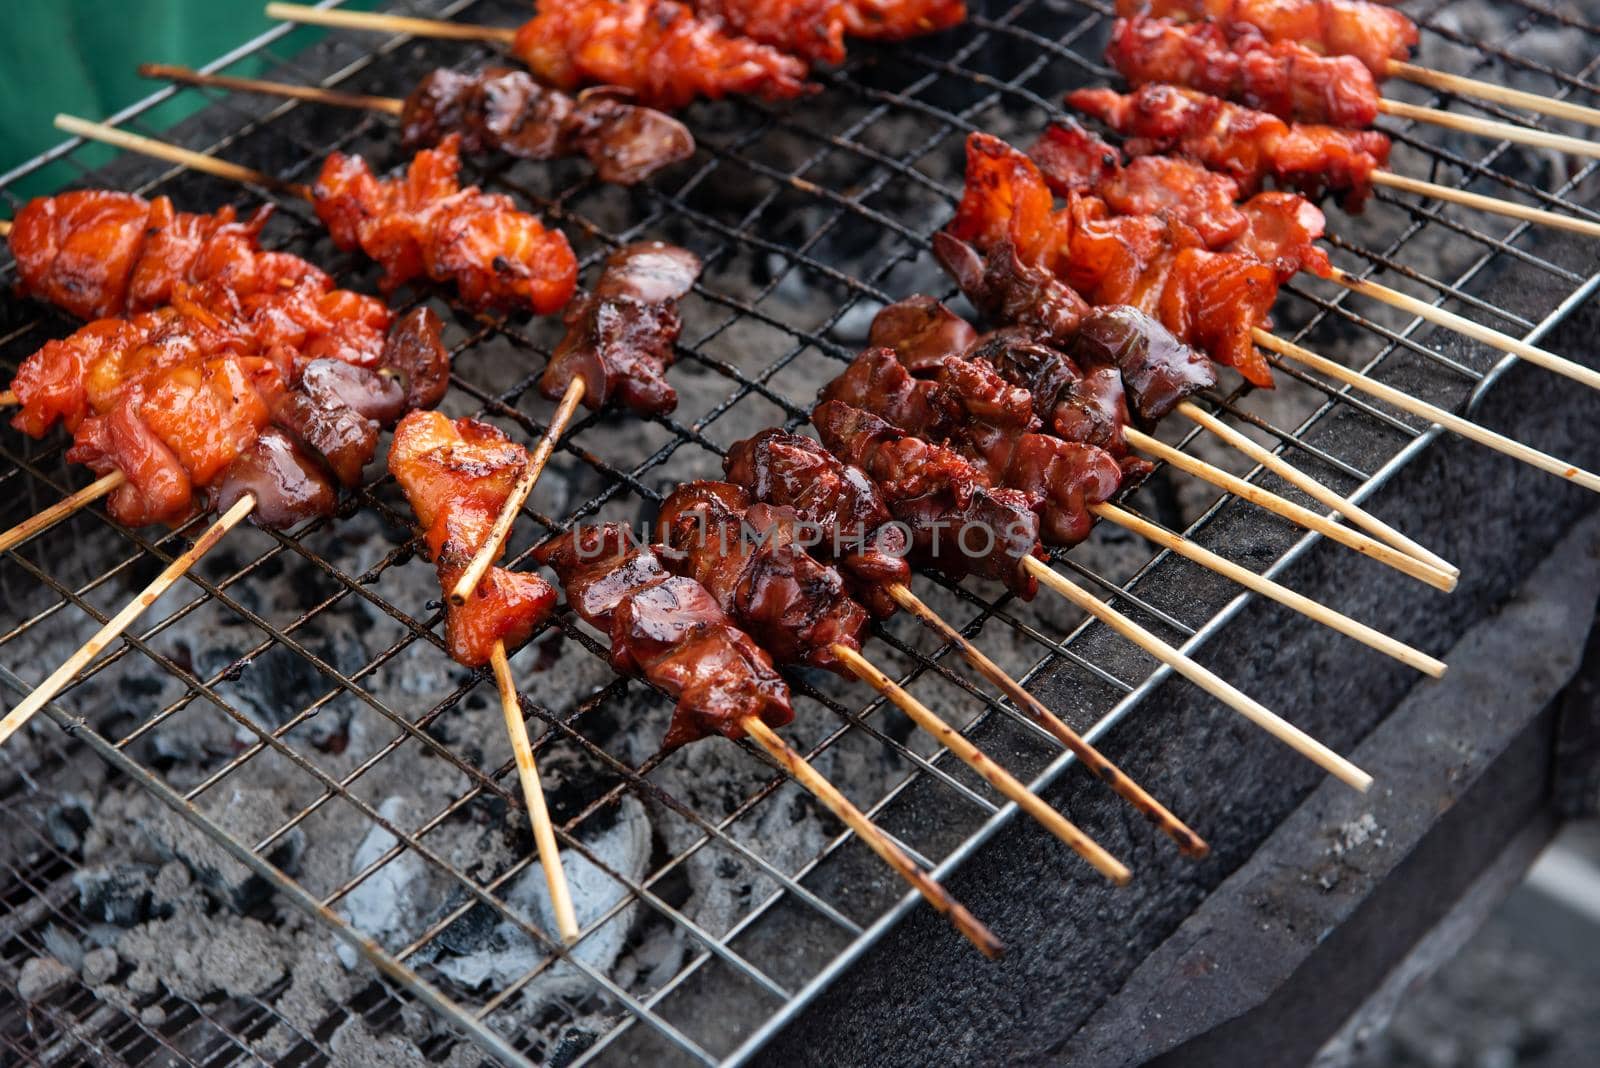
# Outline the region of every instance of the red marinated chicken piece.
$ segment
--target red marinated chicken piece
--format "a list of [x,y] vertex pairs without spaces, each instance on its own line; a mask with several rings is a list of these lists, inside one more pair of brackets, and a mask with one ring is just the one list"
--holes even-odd
[[1390,139],[1375,130],[1348,130],[1325,125],[1289,124],[1275,116],[1194,91],[1165,85],[1145,85],[1131,94],[1119,94],[1109,89],[1081,89],[1068,94],[1067,104],[1096,117],[1129,139],[1125,147],[1134,156],[1176,151],[1210,168],[1233,177],[1245,193],[1255,193],[1268,178],[1315,198],[1326,192],[1339,192],[1347,210],[1359,211],[1370,191],[1372,174],[1388,165]]
[[788,689],[768,654],[730,620],[711,593],[693,578],[671,575],[654,549],[637,544],[626,527],[615,523],[596,527],[582,527],[542,545],[535,552],[536,560],[554,569],[574,611],[589,624],[607,633],[612,644],[610,660],[618,672],[641,675],[676,699],[673,717],[661,747],[667,751],[715,733],[736,740],[745,736],[744,721],[752,715],[775,729],[794,719]]
[[1271,41],[1248,24],[1223,25],[1212,21],[1181,23],[1168,19],[1138,16],[1116,20],[1106,58],[1130,84],[1167,83],[1218,96],[1290,121],[1356,128],[1368,127],[1377,119],[1380,97],[1373,74],[1356,56],[1324,55],[1292,40]]
[[[528,461],[528,452],[494,427],[467,418],[452,421],[438,412],[409,413],[396,428],[388,462],[417,516],[443,589],[451,589],[489,536],[496,519]],[[490,567],[464,605],[447,607],[447,641],[452,658],[471,668],[488,663],[496,642],[512,649],[522,644],[552,614],[557,596],[551,586],[536,574]]]
[[1239,204],[1237,182],[1185,159],[1155,156],[1139,157],[1125,167],[1112,147],[1075,124],[1056,124],[1049,127],[1029,152],[1050,187],[1065,197],[1075,192],[1096,195],[1114,215],[1152,215],[1189,225],[1211,251],[1245,253],[1277,268],[1281,281],[1304,269],[1325,277],[1331,269],[1326,253],[1313,243],[1325,232],[1325,216],[1313,203],[1294,193],[1266,190]]
[[1294,42],[1324,55],[1354,55],[1380,80],[1388,75],[1390,62],[1407,60],[1419,41],[1417,25],[1401,12],[1367,0],[1118,0],[1117,13],[1123,16],[1146,15],[1183,21],[1212,19],[1226,26],[1245,25],[1258,31],[1270,42]]
[[567,91],[595,83],[630,89],[643,105],[670,110],[685,106],[698,97],[718,99],[731,94],[754,95],[771,100],[793,98],[807,92],[805,62],[762,43],[725,32],[719,19],[698,17],[691,8],[674,0],[541,0],[537,15],[519,29],[511,49],[541,81]]
[[362,158],[335,152],[327,158],[314,189],[316,211],[340,249],[360,249],[385,269],[381,285],[387,292],[417,278],[454,283],[463,301],[475,309],[528,309],[546,315],[565,307],[576,287],[577,263],[565,236],[518,209],[509,197],[459,185],[459,137],[451,134],[437,148],[418,152],[404,177],[381,181]]
[[214,283],[227,292],[252,293],[277,282],[258,268],[257,237],[272,208],[263,207],[242,223],[232,208],[227,206],[212,214],[179,213],[165,196],[149,201],[128,193],[89,190],[32,200],[18,213],[9,236],[22,291],[52,303],[79,318],[94,319],[141,313],[169,303],[177,283]]
[[845,59],[845,36],[895,41],[933,32],[961,23],[966,18],[965,0],[699,0],[695,6],[702,15],[717,17],[740,34],[812,62],[839,64]]

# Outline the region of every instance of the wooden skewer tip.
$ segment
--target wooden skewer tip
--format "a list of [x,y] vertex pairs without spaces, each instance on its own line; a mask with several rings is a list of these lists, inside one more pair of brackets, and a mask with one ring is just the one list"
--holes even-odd
[[782,767],[858,835],[864,843],[882,858],[934,908],[948,917],[953,925],[987,958],[996,959],[1003,954],[1004,945],[987,927],[958,902],[936,881],[922,870],[879,828],[858,809],[828,780],[759,718],[751,716],[741,721],[742,729]]
[[1512,439],[1348,368],[1314,352],[1258,329],[1255,340],[1265,348],[1402,410],[1436,424],[1454,433],[1539,469],[1573,482],[1593,492],[1600,492],[1600,476]]
[[1141,812],[1176,843],[1183,854],[1199,860],[1209,855],[1209,844],[1088,742],[903,584],[893,583],[887,588],[895,602],[926,623],[945,639],[956,644],[968,661],[983,675],[999,687],[1021,709],[1029,713],[1040,725],[1078,758],[1088,770]]
[[1342,515],[1354,525],[1399,550],[1448,575],[1459,578],[1460,569],[1290,463],[1284,457],[1261,446],[1220,419],[1190,401],[1183,401],[1178,406],[1177,411],[1243,454],[1303,491],[1320,503]]
[[65,519],[94,501],[111,493],[127,479],[119,470],[113,470],[92,483],[34,515],[0,535],[0,552],[12,549]]
[[1272,512],[1444,592],[1451,592],[1458,583],[1458,576],[1439,569],[1360,532],[1207,463],[1130,426],[1123,430],[1130,445],[1264,509]]
[[1080,829],[1041,799],[969,740],[854,649],[837,642],[832,648],[833,654],[863,680],[901,709],[919,728],[925,731],[1009,800],[1013,802],[1081,856],[1093,867],[1115,885],[1124,886],[1132,879],[1130,870]]
[[1276,738],[1342,781],[1361,792],[1366,792],[1372,784],[1371,776],[1340,755],[1274,713],[1052,569],[1042,561],[1028,557],[1022,563],[1039,581],[1096,618]]
[[529,738],[520,702],[504,644],[496,641],[491,653],[491,665],[499,693],[504,718],[511,743],[539,857],[545,874],[558,932],[565,945],[576,944],[581,934],[542,785]]
[[568,385],[546,431],[541,437],[502,508],[484,544],[477,552],[449,594],[452,604],[463,605],[494,561],[499,558],[503,545],[519,513],[542,473],[557,443],[569,424],[587,388],[581,378],[574,378]]

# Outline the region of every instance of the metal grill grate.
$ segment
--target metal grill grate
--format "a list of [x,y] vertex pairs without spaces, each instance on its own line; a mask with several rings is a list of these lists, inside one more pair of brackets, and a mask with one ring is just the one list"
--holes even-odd
[[[80,881],[83,843],[58,820],[93,750],[113,782],[138,788],[295,906],[297,930],[339,936],[368,961],[334,1014],[308,1019],[287,996],[292,974],[219,1000],[163,985],[120,1005],[77,983],[26,1011],[0,1009],[0,1047],[19,1060],[222,1065],[254,1060],[271,1032],[274,1064],[338,1061],[335,1036],[352,1019],[377,1036],[406,1034],[430,1060],[479,1047],[508,1059],[584,1063],[629,1055],[709,1063],[742,1058],[915,903],[755,751],[714,743],[664,759],[649,753],[668,704],[604,668],[604,648],[568,615],[514,660],[527,709],[548,727],[536,743],[567,857],[584,858],[608,902],[575,951],[557,954],[532,906],[513,893],[536,863],[526,842],[482,846],[519,822],[514,768],[485,708],[493,680],[450,667],[430,569],[412,564],[408,513],[391,480],[381,478],[357,493],[351,516],[284,536],[239,530],[49,711],[55,721],[14,742],[0,762],[0,797],[50,817],[13,823],[20,840],[0,856],[0,986],[16,994],[21,966],[66,933],[82,944],[94,936]],[[587,414],[569,432],[513,541],[513,567],[549,532],[598,517],[638,521],[676,480],[714,474],[721,449],[763,424],[802,422],[815,386],[850,357],[877,305],[916,290],[948,291],[926,249],[959,195],[962,139],[974,128],[1026,138],[1049,118],[1063,89],[1109,76],[1098,58],[1109,20],[1102,5],[1029,0],[978,12],[962,30],[888,51],[861,48],[816,98],[783,108],[742,101],[694,107],[685,117],[701,143],[695,161],[633,193],[605,187],[568,164],[473,167],[473,179],[511,193],[564,228],[590,270],[609,247],[645,234],[690,245],[708,267],[686,309],[678,412],[642,426]],[[1524,227],[1380,193],[1363,219],[1334,218],[1340,263],[1519,336],[1549,326],[1600,285],[1570,246],[1537,244]],[[954,867],[1013,813],[881,707],[834,680],[805,676],[793,739],[925,863]],[[199,530],[127,532],[94,510],[4,557],[0,584],[17,615],[0,636],[0,660],[36,678]],[[1166,676],[1134,653],[1109,653],[1093,627],[1060,608],[941,585],[935,603],[1026,680],[1052,672],[1077,678],[1080,707],[1061,710],[1092,738],[1108,729]],[[1285,368],[1280,398],[1238,391],[1212,400],[1234,423],[1360,498],[1431,440],[1415,425]],[[171,131],[159,128],[164,90],[115,117],[118,124],[302,181],[334,147],[400,163],[389,126],[316,107],[205,93],[212,107]],[[1448,406],[1465,404],[1506,365],[1471,347],[1441,352],[1420,343],[1416,321],[1297,283],[1279,304],[1281,332]],[[446,315],[456,362],[450,413],[476,413],[531,441],[550,409],[529,390],[558,334],[556,324],[481,319],[426,294]],[[1402,125],[1395,170],[1597,218],[1595,165],[1558,174],[1558,162]],[[280,54],[274,30],[207,68],[261,57],[289,80],[399,95],[430,65],[478,66],[491,56],[479,47],[339,34],[300,56]],[[1533,2],[1515,4],[1512,31],[1487,48],[1460,29],[1450,1],[1417,8],[1433,64],[1565,96],[1595,93],[1600,54],[1574,73],[1515,55],[1526,35],[1547,31],[1595,42],[1600,26]],[[1163,559],[1106,532],[1058,561],[1179,645],[1201,646],[1245,601],[1215,584],[1177,595],[1148,576]],[[945,665],[951,651],[897,620],[871,653],[971,730],[1009,727],[1017,769],[1045,784],[1070,764],[1029,722]],[[168,194],[189,209],[268,196],[124,158],[96,173],[91,151],[74,141],[0,178],[8,206],[76,180]],[[34,444],[0,439],[7,521],[56,499],[76,483],[56,439]],[[481,984],[441,966],[466,936],[488,925],[540,947],[532,965]],[[331,249],[306,205],[282,201],[265,243],[305,254],[351,284],[370,289],[371,268]],[[1230,501],[1157,477],[1130,504],[1201,539]],[[72,325],[62,314],[12,299],[0,306],[0,357],[7,367]],[[356,904],[405,870],[442,893],[413,903],[426,919],[385,930]],[[1485,280],[1532,276],[1557,297],[1535,319],[1499,309]],[[397,9],[512,25],[525,5],[486,0]],[[619,870],[598,843],[641,823],[652,840],[636,870]],[[1316,540],[1286,529],[1275,543],[1244,547],[1278,571]],[[1357,419],[1367,432],[1347,450],[1306,439],[1314,423]],[[239,821],[239,797],[269,783],[284,803],[267,821]],[[712,910],[690,888],[706,869],[744,894]],[[374,792],[415,772],[431,785],[401,806]],[[911,784],[937,783],[946,807],[907,804]],[[343,869],[286,862],[296,850],[339,856]],[[264,688],[288,704],[263,710],[260,678],[286,680]],[[1173,439],[1195,452],[1210,448],[1193,433]]]

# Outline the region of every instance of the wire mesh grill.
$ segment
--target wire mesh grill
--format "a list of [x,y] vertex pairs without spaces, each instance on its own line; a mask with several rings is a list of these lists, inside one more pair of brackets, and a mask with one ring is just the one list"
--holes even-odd
[[[104,936],[87,857],[108,848],[71,799],[117,784],[150,802],[127,821],[167,826],[155,878],[177,879],[172,826],[193,827],[217,853],[210,890],[324,963],[336,944],[356,948],[326,1010],[306,1011],[296,967],[237,979],[222,997],[177,974],[119,984],[133,996],[110,997],[82,971],[49,996],[0,1013],[4,1060],[197,1064],[338,1062],[352,1022],[366,1041],[407,1040],[430,1061],[492,1054],[568,1064],[641,1056],[695,1064],[741,1058],[910,905],[902,887],[753,749],[710,743],[664,758],[653,753],[669,704],[604,667],[604,645],[566,615],[513,659],[565,851],[579,878],[584,940],[567,952],[550,942],[510,758],[495,727],[492,680],[449,664],[431,570],[415,563],[407,510],[391,480],[376,479],[355,495],[347,515],[285,535],[239,530],[100,661],[0,763],[0,796],[25,813],[0,859],[0,990],[49,980],[24,963]],[[983,8],[959,31],[891,50],[860,49],[815,98],[778,108],[745,101],[698,105],[685,115],[701,146],[693,161],[633,192],[602,186],[574,165],[472,164],[472,178],[515,196],[567,230],[589,274],[610,247],[646,234],[693,247],[708,267],[685,308],[677,413],[645,423],[585,414],[565,438],[511,543],[513,567],[546,535],[595,518],[639,522],[676,481],[714,475],[725,446],[763,425],[803,423],[815,387],[854,353],[877,306],[915,291],[949,292],[927,250],[959,195],[962,139],[975,128],[1026,139],[1053,115],[1062,90],[1110,76],[1098,58],[1109,22],[1103,5],[1027,1]],[[1012,812],[897,718],[836,680],[803,675],[794,741],[925,864],[955,864]],[[1338,262],[1519,336],[1536,320],[1499,308],[1487,283],[1510,269],[1537,278],[1558,304],[1595,286],[1579,252],[1534,240],[1525,227],[1380,192],[1362,219],[1334,218]],[[10,605],[0,659],[37,678],[200,530],[126,531],[93,509],[4,557],[0,577]],[[1058,710],[1091,735],[1106,730],[1163,676],[1137,655],[1108,656],[1074,614],[923,579],[937,605],[1024,679],[1068,672],[1080,707]],[[1347,491],[1369,491],[1426,438],[1421,427],[1285,367],[1278,398],[1240,390],[1209,399],[1232,423]],[[385,119],[203,91],[211,107],[170,131],[157,121],[167,90],[114,117],[119,125],[303,181],[333,148],[402,162]],[[1497,364],[1482,350],[1428,348],[1410,319],[1296,282],[1277,308],[1280,332],[1450,407],[1465,404]],[[1531,2],[1509,5],[1511,29],[1484,47],[1449,2],[1418,7],[1431,64],[1563,96],[1595,94],[1597,27],[1584,17]],[[0,178],[8,205],[75,181],[170,195],[186,209],[271,198],[278,209],[265,243],[305,254],[350,285],[370,289],[371,267],[333,251],[306,205],[127,158],[91,175],[88,152],[75,141]],[[531,441],[551,410],[530,388],[558,335],[558,324],[478,318],[436,293],[409,293],[445,314],[455,361],[450,414],[478,414]],[[1395,170],[1594,218],[1595,169],[1400,124]],[[300,55],[279,54],[274,31],[210,65],[264,57],[287,80],[397,96],[428,66],[474,67],[493,57],[481,47],[346,33]],[[1008,729],[1017,773],[1046,782],[1070,763],[1037,729],[948,664],[951,650],[896,620],[871,654],[969,731]],[[1200,644],[1244,599],[1216,585],[1175,598],[1150,573],[1164,558],[1105,531],[1057,562],[1176,643]],[[78,482],[55,439],[29,444],[10,434],[0,444],[8,521],[53,501]],[[1201,540],[1231,500],[1158,476],[1129,504]],[[0,307],[0,358],[7,367],[73,325],[62,314],[11,298]],[[1583,39],[1587,65],[1572,71],[1518,54],[1519,43],[1546,34]],[[524,6],[487,1],[395,9],[513,25]],[[1361,420],[1360,446],[1334,452],[1307,433],[1329,417]],[[1265,567],[1312,543],[1287,529],[1279,543],[1242,548]],[[940,785],[940,810],[906,803],[911,785]],[[276,910],[248,887],[273,889],[296,909]],[[1193,452],[1210,446],[1168,427],[1165,435]],[[1208,451],[1208,459],[1271,482],[1237,460]]]

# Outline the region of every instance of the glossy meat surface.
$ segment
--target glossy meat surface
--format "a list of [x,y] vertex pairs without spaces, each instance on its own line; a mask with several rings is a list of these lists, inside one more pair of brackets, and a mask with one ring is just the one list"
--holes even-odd
[[241,223],[230,206],[208,215],[179,212],[165,196],[149,202],[132,194],[100,190],[84,190],[31,200],[18,213],[8,240],[17,264],[21,292],[49,302],[82,319],[93,319],[141,313],[171,302],[176,284],[215,283],[223,293],[251,294],[274,288],[279,279],[261,270],[257,236],[272,210],[266,206]]
[[542,395],[558,400],[574,378],[584,381],[584,405],[595,410],[618,404],[642,414],[664,414],[676,408],[677,396],[664,374],[677,357],[674,346],[682,328],[676,300],[689,291],[700,270],[700,260],[687,250],[658,242],[639,242],[625,247],[610,255],[593,291],[582,295],[570,305],[564,316],[567,328],[539,381]]
[[1269,42],[1295,42],[1323,55],[1354,55],[1379,80],[1387,76],[1389,61],[1405,61],[1420,40],[1417,26],[1401,12],[1367,0],[1117,0],[1117,15],[1128,16],[1143,14],[1182,21],[1212,19],[1227,25],[1240,24],[1257,29]]
[[363,158],[335,152],[325,162],[314,188],[316,211],[340,249],[360,249],[384,268],[382,286],[386,292],[417,279],[454,283],[462,300],[473,309],[524,310],[546,315],[564,307],[576,288],[577,264],[564,235],[518,209],[509,197],[459,185],[459,135],[448,135],[437,148],[417,152],[403,178],[377,179]]
[[401,117],[403,145],[410,150],[435,147],[452,133],[460,134],[462,151],[471,154],[497,151],[519,158],[545,160],[582,155],[590,160],[602,181],[629,186],[693,154],[695,144],[686,127],[670,116],[599,91],[573,96],[537,83],[526,71],[490,67],[471,73],[442,68],[430,72],[406,99]]
[[966,18],[965,0],[702,0],[695,6],[703,16],[714,16],[740,34],[811,62],[839,64],[846,58],[845,37],[898,41],[958,25]]
[[[494,427],[469,419],[450,420],[438,412],[413,411],[396,426],[388,464],[420,521],[428,554],[434,562],[442,590],[450,590],[487,539],[499,513],[528,461],[527,452]],[[491,567],[464,604],[447,607],[447,640],[452,657],[469,668],[487,663],[497,641],[514,650],[551,616],[556,599],[554,590],[536,574]]]
[[1216,379],[1211,363],[1204,356],[1178,341],[1160,322],[1134,308],[1125,305],[1097,309],[1086,320],[1072,353],[1083,368],[1117,371],[1141,422],[1150,427],[1166,416],[1185,398],[1215,385]]
[[[986,482],[1022,492],[1039,518],[1040,535],[1050,544],[1073,545],[1089,535],[1095,522],[1089,507],[1111,498],[1121,486],[1121,469],[1112,455],[1094,446],[1037,433],[1032,394],[1002,377],[986,361],[948,358],[937,381],[918,383],[939,395],[943,407],[956,413],[956,419],[942,427],[895,421],[893,408],[875,408],[876,397],[864,394],[856,406],[909,435],[959,451],[982,472]],[[891,349],[874,349],[862,353],[856,364],[875,364],[874,378],[894,388],[912,380]]]
[[[1140,483],[1151,471],[1153,466],[1129,450],[1123,431],[1130,418],[1123,376],[1115,367],[1080,370],[1065,354],[1032,338],[1024,329],[1005,328],[985,336],[965,352],[965,359],[987,363],[1001,378],[1030,392],[1034,409],[1054,436],[1103,449],[1118,461],[1124,488]],[[1102,310],[1094,309],[1085,323],[1093,320]]]
[[1218,96],[1289,121],[1365,129],[1377,119],[1380,96],[1371,70],[1355,55],[1324,55],[1294,40],[1269,41],[1261,32],[1245,23],[1181,22],[1145,16],[1117,19],[1106,58],[1130,84],[1167,83]]
[[893,518],[876,485],[860,468],[845,464],[814,439],[772,427],[733,445],[724,460],[724,471],[729,480],[746,489],[757,501],[788,508],[822,535],[815,551],[838,561],[845,570],[855,596],[880,618],[892,615],[896,607],[885,586],[910,583],[909,546],[904,530],[892,522]]
[[511,50],[541,81],[568,92],[589,83],[616,86],[634,92],[640,104],[672,111],[698,98],[719,99],[728,95],[753,95],[770,100],[790,99],[808,91],[805,62],[769,46],[725,31],[720,19],[699,17],[690,7],[672,0],[544,0],[535,16],[519,29]]
[[[1244,252],[1211,252],[1195,229],[1175,218],[1114,214],[1101,199],[1071,190],[1064,208],[1054,212],[1050,188],[1031,158],[990,135],[974,133],[968,139],[969,180],[958,212],[949,229],[935,236],[934,253],[968,294],[969,279],[985,250],[964,245],[956,239],[963,234],[978,242],[997,234],[1003,255],[1021,219],[1048,219],[1030,224],[1050,233],[1050,243],[1038,255],[1062,275],[1054,282],[1062,289],[1087,296],[1095,306],[1130,304],[1159,319],[1179,340],[1236,369],[1255,385],[1271,386],[1270,368],[1254,347],[1250,330],[1266,323],[1278,291],[1280,264],[1263,264]],[[1041,327],[1023,310],[973,301],[995,323],[1026,327],[1036,338],[1060,350],[1071,347],[1084,312],[1076,314],[1071,332]]]
[[873,479],[896,520],[907,528],[913,558],[958,580],[969,573],[1000,582],[1025,599],[1036,593],[1036,582],[1021,566],[1022,558],[1038,550],[1038,520],[1026,495],[1013,490],[993,488],[980,470],[954,450],[931,444],[897,430],[876,416],[840,402],[826,402],[813,411],[813,421],[825,446],[845,463],[859,467]]
[[637,544],[625,526],[606,524],[598,527],[583,527],[541,545],[534,556],[555,571],[574,612],[610,637],[612,665],[620,672],[641,675],[676,699],[673,717],[661,747],[666,751],[715,733],[735,740],[744,736],[743,720],[754,715],[771,727],[781,727],[794,719],[788,689],[768,654],[730,620],[713,595],[692,578],[671,575],[654,549]]
[[1246,194],[1258,191],[1269,178],[1314,199],[1328,193],[1339,193],[1346,210],[1359,211],[1370,193],[1372,174],[1387,165],[1391,145],[1388,138],[1375,130],[1351,130],[1325,125],[1289,124],[1273,115],[1198,92],[1169,86],[1149,84],[1127,95],[1108,89],[1081,89],[1068,94],[1067,104],[1095,117],[1129,139],[1125,147],[1136,156],[1174,151],[1235,179]]
[[935,373],[945,356],[960,354],[978,339],[978,333],[971,325],[935,298],[923,294],[885,306],[874,318],[869,331],[869,346],[894,349],[901,362],[915,375]]
[[690,482],[679,486],[663,503],[657,522],[658,537],[669,549],[664,558],[670,568],[701,583],[742,630],[747,632],[779,663],[817,667],[854,677],[832,650],[836,643],[859,651],[869,617],[866,608],[852,598],[839,571],[813,557],[801,543],[800,519],[791,511],[753,502],[740,487],[724,482]]

